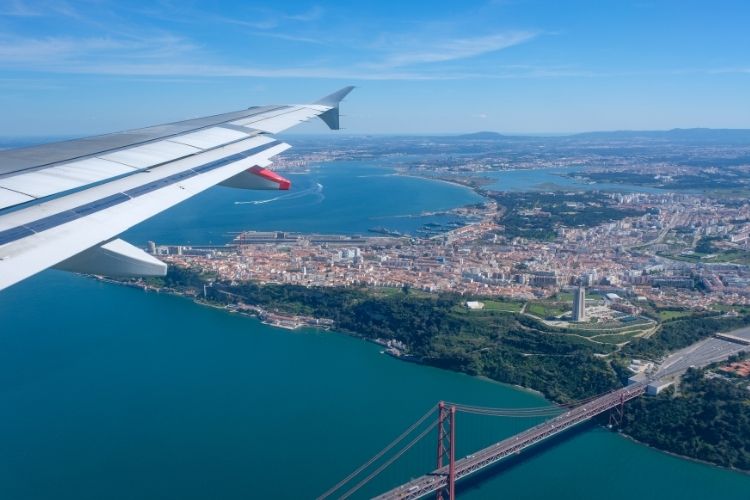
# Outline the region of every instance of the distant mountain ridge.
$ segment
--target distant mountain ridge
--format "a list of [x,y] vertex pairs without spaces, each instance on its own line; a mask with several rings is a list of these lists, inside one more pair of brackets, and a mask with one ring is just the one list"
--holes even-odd
[[722,129],[700,128],[691,128],[687,129],[677,128],[676,129],[657,131],[627,131],[593,132],[575,134],[571,137],[581,138],[626,139],[639,138],[652,139],[690,140],[705,141],[750,141],[750,129]]
[[631,140],[635,139],[648,140],[656,140],[704,142],[735,142],[750,143],[750,129],[746,129],[677,128],[669,130],[653,130],[649,131],[629,130],[588,132],[565,135],[534,136],[506,135],[490,131],[483,131],[452,136],[457,139],[491,141],[528,139],[529,140],[549,139],[566,140],[574,139],[589,140]]
[[494,140],[505,139],[509,137],[496,132],[488,131],[480,131],[478,132],[458,135],[456,138],[464,139],[483,140]]

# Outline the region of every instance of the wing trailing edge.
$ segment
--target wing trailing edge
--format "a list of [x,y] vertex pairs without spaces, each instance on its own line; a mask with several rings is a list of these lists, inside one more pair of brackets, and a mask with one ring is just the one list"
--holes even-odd
[[167,265],[144,251],[120,239],[116,239],[99,246],[92,247],[54,266],[55,269],[87,274],[104,275],[118,277],[164,276],[167,272]]

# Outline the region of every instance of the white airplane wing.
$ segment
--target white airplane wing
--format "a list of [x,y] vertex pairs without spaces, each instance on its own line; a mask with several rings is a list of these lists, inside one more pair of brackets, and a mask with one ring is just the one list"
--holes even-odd
[[312,104],[253,107],[245,110],[124,132],[0,152],[0,290],[50,267],[80,272],[113,276],[157,276],[166,274],[166,264],[128,243],[116,238],[120,233],[164,210],[217,184],[247,189],[290,189],[289,181],[267,169],[271,158],[291,147],[271,136],[316,116],[324,120],[331,129],[339,129],[339,103],[354,87],[346,87]]

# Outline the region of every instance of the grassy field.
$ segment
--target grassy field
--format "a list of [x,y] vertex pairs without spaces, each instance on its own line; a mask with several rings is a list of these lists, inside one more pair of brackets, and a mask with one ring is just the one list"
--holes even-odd
[[657,255],[673,260],[694,263],[702,262],[707,263],[732,263],[745,265],[750,264],[750,251],[742,250],[720,250],[708,254],[696,252],[688,255],[659,253]]
[[481,300],[485,305],[484,310],[491,311],[519,312],[521,309],[523,304],[521,302],[501,300],[496,300]]
[[705,262],[728,263],[744,264],[745,265],[750,264],[750,251],[736,249],[738,250],[727,250],[716,253],[714,257],[702,260]]
[[712,307],[713,310],[724,312],[736,312],[740,314],[750,314],[750,306],[733,305],[721,304],[714,304]]
[[598,335],[592,338],[592,340],[608,344],[612,344],[615,345],[630,341],[643,331],[641,330],[630,330],[617,334],[606,334]]
[[658,310],[659,319],[662,321],[665,321],[673,319],[692,315],[693,313],[692,311],[684,310],[670,309]]
[[495,315],[519,313],[524,303],[509,300],[497,299],[479,299],[484,305],[483,309],[472,310],[466,307],[465,303],[459,304],[452,308],[452,313],[461,316],[465,316],[469,315],[476,318],[489,317]]
[[[383,297],[388,297],[396,295],[404,295],[404,290],[400,287],[378,287],[369,289],[373,295]],[[424,291],[417,289],[409,288],[407,292],[415,297],[424,298],[434,296],[429,292]]]
[[571,311],[570,306],[557,303],[543,302],[535,302],[527,304],[526,312],[543,319],[551,317],[555,317]]
[[613,324],[610,329],[605,328],[595,329],[577,329],[565,335],[575,335],[587,338],[598,342],[610,344],[619,344],[631,340],[642,333],[646,330],[654,326],[654,324],[646,321],[640,321],[624,325],[622,324]]

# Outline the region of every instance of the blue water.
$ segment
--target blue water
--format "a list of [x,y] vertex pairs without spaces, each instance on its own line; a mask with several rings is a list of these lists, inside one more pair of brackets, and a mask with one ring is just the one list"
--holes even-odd
[[368,229],[380,226],[407,233],[412,233],[427,222],[448,222],[453,219],[442,217],[403,217],[417,215],[425,211],[434,212],[478,202],[482,199],[468,188],[416,178],[395,176],[392,169],[353,162],[338,162],[311,168],[310,173],[286,175],[292,182],[292,190],[281,194],[277,191],[247,191],[219,187],[211,189],[143,223],[124,234],[127,240],[140,244],[157,237],[159,243],[224,243],[231,238],[231,233],[251,229],[261,231],[275,230],[329,233],[368,234]]
[[[546,404],[537,395],[487,381],[396,360],[381,354],[379,347],[341,334],[308,330],[291,332],[262,325],[258,321],[199,306],[181,298],[143,292],[49,270],[0,294],[0,499],[97,499],[314,498],[374,453],[440,399],[495,406],[536,406]],[[379,218],[419,223],[399,216],[475,201],[475,196],[463,188],[424,180],[393,177],[380,168],[338,165],[296,177],[299,184],[321,182],[323,199],[312,194],[255,205],[234,205],[234,201],[266,200],[275,196],[215,189],[130,231],[130,239],[173,242],[223,240],[228,231],[251,229],[360,231]],[[460,489],[461,498],[656,499],[748,498],[749,476],[678,459],[633,443],[607,431],[589,426],[544,451],[524,455],[485,481]],[[533,423],[525,420],[482,420],[459,416],[459,454],[512,434]],[[429,439],[362,492],[364,498],[421,473],[434,461],[435,443]]]

